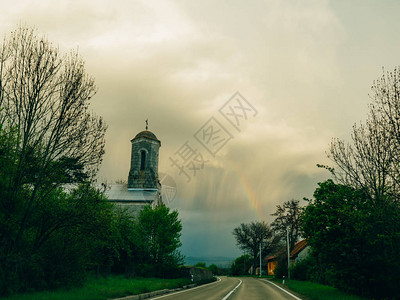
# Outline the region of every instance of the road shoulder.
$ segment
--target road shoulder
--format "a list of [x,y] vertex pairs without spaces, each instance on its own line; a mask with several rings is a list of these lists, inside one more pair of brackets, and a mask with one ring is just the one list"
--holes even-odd
[[257,279],[266,283],[264,284],[271,284],[291,295],[294,299],[301,300],[309,300],[311,299],[294,291],[290,289],[285,285],[279,282],[270,280],[271,279],[263,278],[259,278]]
[[203,284],[199,284],[195,283],[184,286],[182,288],[168,289],[159,290],[146,293],[139,294],[118,298],[112,298],[112,300],[138,300],[151,298],[153,297],[182,292],[186,290],[200,287],[208,285],[218,283],[221,279],[217,276],[215,281]]

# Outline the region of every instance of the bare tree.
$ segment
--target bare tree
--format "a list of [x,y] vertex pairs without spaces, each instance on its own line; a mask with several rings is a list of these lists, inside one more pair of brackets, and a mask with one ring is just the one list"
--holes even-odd
[[351,137],[353,142],[347,143],[339,139],[333,139],[327,156],[335,163],[337,168],[330,170],[334,176],[340,183],[349,185],[355,188],[366,190],[371,199],[379,202],[385,199],[389,196],[397,198],[399,194],[400,171],[400,73],[398,69],[393,70],[395,71],[383,75],[381,79],[375,81],[372,87],[372,97],[374,101],[370,106],[370,110],[368,118],[365,124],[355,125],[354,124]]
[[376,112],[380,117],[382,119],[381,124],[382,129],[390,135],[390,141],[391,161],[392,167],[390,171],[391,179],[393,182],[392,190],[397,194],[399,193],[400,175],[400,98],[400,68],[395,68],[393,72],[385,72],[379,80],[374,81],[372,88],[372,93],[371,97],[374,101],[371,105],[371,112]]
[[290,249],[292,250],[295,244],[300,236],[300,220],[302,209],[299,205],[299,200],[290,200],[292,201],[287,201],[282,205],[277,205],[275,213],[271,215],[276,217],[274,221],[271,223],[271,227],[276,235],[280,237],[281,241],[286,241],[287,231],[288,229],[289,231]]
[[253,274],[255,274],[255,270],[257,265],[257,259],[261,243],[261,249],[263,254],[265,255],[272,252],[276,244],[276,240],[271,229],[269,225],[263,221],[264,222],[252,222],[248,224],[241,224],[233,230],[233,235],[235,236],[238,247],[248,253],[253,257]]
[[57,47],[53,46],[45,37],[38,36],[36,30],[25,27],[20,27],[4,40],[0,50],[0,125],[3,130],[15,130],[17,133],[15,149],[18,158],[8,186],[11,202],[16,201],[18,192],[22,186],[28,185],[31,191],[28,199],[24,205],[20,220],[16,224],[18,233],[12,245],[16,248],[37,201],[45,199],[49,192],[62,184],[83,181],[96,173],[104,152],[106,126],[101,117],[96,117],[89,109],[89,100],[97,93],[93,78],[86,74],[83,61],[74,50],[67,55],[61,56]]

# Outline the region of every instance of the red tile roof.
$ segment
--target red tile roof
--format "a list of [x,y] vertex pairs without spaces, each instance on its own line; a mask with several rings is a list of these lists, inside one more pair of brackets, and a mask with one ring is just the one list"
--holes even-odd
[[268,257],[264,259],[268,261],[274,260],[278,257],[275,255],[270,255],[272,256],[268,256]]
[[298,254],[300,252],[307,246],[307,240],[304,239],[296,243],[293,249],[290,253],[290,258],[295,258]]
[[[293,259],[298,255],[298,253],[302,251],[307,245],[307,241],[306,240],[302,240],[297,242],[296,242],[294,247],[292,251],[290,253],[290,258]],[[272,261],[277,259],[280,254],[286,253],[286,246],[283,248],[274,255],[269,256],[264,258],[264,261]]]

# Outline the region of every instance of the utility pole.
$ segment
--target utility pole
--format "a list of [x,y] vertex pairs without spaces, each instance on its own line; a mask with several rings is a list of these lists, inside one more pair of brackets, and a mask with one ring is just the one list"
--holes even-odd
[[287,235],[287,249],[288,265],[288,279],[290,279],[290,252],[289,237],[289,226],[286,227]]
[[260,274],[259,274],[261,278],[262,272],[262,256],[261,245],[261,241],[259,246],[260,256]]

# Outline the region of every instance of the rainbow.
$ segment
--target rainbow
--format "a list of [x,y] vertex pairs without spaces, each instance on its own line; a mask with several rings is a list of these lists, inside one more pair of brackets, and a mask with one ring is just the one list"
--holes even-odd
[[235,172],[238,177],[241,184],[245,192],[246,196],[252,207],[255,211],[259,220],[265,220],[265,217],[261,206],[258,198],[251,186],[246,177],[240,169],[236,164],[232,163],[233,168]]

